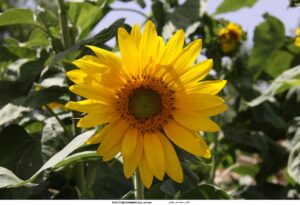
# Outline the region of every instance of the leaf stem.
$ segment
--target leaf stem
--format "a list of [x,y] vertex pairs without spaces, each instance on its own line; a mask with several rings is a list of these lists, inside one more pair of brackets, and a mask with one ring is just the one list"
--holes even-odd
[[47,105],[45,105],[46,109],[50,112],[52,116],[54,116],[63,129],[65,134],[68,136],[70,136],[68,134],[68,130],[64,124],[63,122],[53,110]]
[[[57,0],[58,13],[59,15],[61,29],[62,41],[62,43],[64,50],[70,48],[71,43],[68,26],[68,19],[65,7],[64,0]],[[72,128],[73,136],[74,136],[78,135],[78,131],[79,131],[76,126],[75,119],[74,120],[75,115],[76,115],[74,111],[72,111]],[[71,101],[75,101],[77,100],[75,95],[71,94],[70,95],[70,99]],[[68,80],[67,79],[68,86],[71,86],[71,82]]]
[[140,174],[138,170],[138,168],[135,173],[133,178],[134,186],[135,194],[134,192],[135,198],[135,199],[140,200],[144,200],[144,186],[140,176]]
[[214,139],[214,143],[212,159],[212,167],[210,173],[209,183],[212,184],[214,184],[214,180],[217,167],[219,162],[218,155],[218,148],[219,144],[220,132],[217,134],[215,134]]
[[133,12],[138,14],[146,18],[147,20],[148,18],[148,16],[142,12],[141,11],[129,8],[112,8],[113,11],[124,11]]

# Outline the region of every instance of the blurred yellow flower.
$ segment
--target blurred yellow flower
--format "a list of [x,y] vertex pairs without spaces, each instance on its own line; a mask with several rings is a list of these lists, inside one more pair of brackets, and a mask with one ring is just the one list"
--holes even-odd
[[295,33],[296,34],[295,45],[298,47],[300,47],[300,28],[298,28]]
[[219,36],[221,44],[221,49],[223,53],[228,53],[235,49],[238,46],[239,42],[239,41],[242,37],[243,33],[241,29],[237,24],[233,23],[229,23],[226,28],[222,28],[219,32]]
[[195,40],[183,48],[185,35],[183,30],[177,31],[171,39],[165,44],[162,38],[158,36],[154,24],[148,21],[142,34],[138,25],[134,25],[130,34],[123,28],[118,29],[118,39],[121,57],[103,49],[92,46],[88,46],[97,56],[87,55],[73,62],[80,69],[70,71],[66,74],[76,85],[71,86],[69,90],[87,99],[77,102],[68,102],[65,107],[87,114],[78,122],[77,127],[88,128],[103,124],[107,124],[103,129],[98,131],[88,140],[88,144],[100,144],[97,153],[103,156],[104,161],[110,160],[115,157],[117,153],[121,152],[124,165],[124,173],[127,178],[131,177],[138,167],[144,185],[149,188],[152,183],[154,175],[158,180],[163,180],[165,173],[175,181],[181,183],[183,179],[183,173],[181,165],[172,143],[185,150],[195,155],[210,158],[210,151],[199,131],[215,132],[220,130],[219,126],[208,117],[224,112],[227,108],[223,99],[215,95],[226,85],[226,80],[216,80],[199,82],[210,72],[213,63],[210,59],[194,65],[201,49],[201,40]]

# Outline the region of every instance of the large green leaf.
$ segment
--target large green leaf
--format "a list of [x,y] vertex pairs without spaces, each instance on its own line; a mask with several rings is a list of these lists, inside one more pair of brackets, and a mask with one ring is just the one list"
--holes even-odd
[[30,9],[12,8],[13,9],[9,9],[0,14],[0,26],[12,25],[19,24],[36,24],[36,22],[34,20],[33,14],[31,10]]
[[200,17],[200,1],[190,0],[186,0],[184,3],[184,4],[176,6],[172,12],[168,13],[167,14],[167,18],[178,28],[186,28],[193,23],[195,23]]
[[300,184],[300,142],[298,142],[293,148],[289,156],[288,165],[288,172],[291,177],[293,177],[293,178],[296,182]]
[[285,29],[283,24],[280,20],[275,17],[268,14],[264,14],[265,21],[260,24],[255,28],[254,39],[254,45],[248,64],[249,68],[254,74],[256,78],[264,71],[273,76],[281,72],[289,67],[291,62],[291,58],[288,53],[283,53],[287,59],[284,59],[282,62],[278,63],[278,55],[282,60],[281,56],[280,49],[284,44],[285,38]]
[[201,184],[194,188],[193,188],[189,191],[182,194],[181,199],[230,199],[230,197],[226,192],[219,188],[213,185],[207,184]]
[[32,92],[32,93],[26,98],[25,105],[32,108],[38,108],[49,103],[56,101],[60,96],[64,95],[67,91],[68,90],[67,87],[54,86],[50,86],[52,87],[47,88],[37,91]]
[[224,0],[221,5],[217,8],[215,14],[225,13],[235,11],[240,9],[244,7],[251,7],[258,1],[256,0]]
[[78,39],[81,40],[89,34],[94,26],[96,25],[104,14],[104,10],[106,7],[102,8],[102,9],[89,3],[79,3],[69,2],[69,6],[68,13],[71,21],[78,31],[79,35],[78,34]]
[[[35,178],[45,170],[53,168],[60,163],[70,154],[85,143],[94,133],[96,131],[92,130],[83,133],[80,135],[76,137],[66,146],[60,151],[50,158],[36,173],[28,179],[24,181],[15,180],[16,183],[12,183],[11,184],[12,180],[8,181],[3,181],[1,184],[5,186],[0,186],[0,188],[8,187],[17,187],[24,186],[31,182],[35,180]],[[0,153],[2,157],[6,158],[11,155],[6,154],[9,153],[6,149],[4,150],[0,149]],[[4,176],[7,172],[7,169],[6,169],[1,168],[0,171],[3,171],[4,173],[0,172],[0,177],[3,173]],[[18,177],[12,173],[10,171],[10,178],[12,178],[17,179]],[[34,165],[35,162],[30,163]],[[8,138],[12,138],[10,137],[5,137]],[[29,163],[27,166],[30,165]]]
[[17,125],[11,125],[4,128],[0,134],[0,166],[5,167],[10,170],[16,174],[21,178],[26,178],[30,177],[33,173],[37,171],[42,164],[41,151],[41,144],[39,138],[35,138],[31,136],[21,127]]
[[261,95],[250,102],[248,104],[251,106],[256,106],[267,100],[274,102],[275,100],[274,96],[281,93],[285,91],[293,86],[299,86],[300,74],[300,66],[297,66],[293,68],[286,71],[285,71],[274,80],[270,85]]

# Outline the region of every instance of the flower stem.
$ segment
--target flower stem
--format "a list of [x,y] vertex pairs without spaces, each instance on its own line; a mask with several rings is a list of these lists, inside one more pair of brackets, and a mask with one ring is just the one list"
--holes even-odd
[[143,200],[144,198],[144,186],[140,176],[140,174],[138,170],[136,170],[136,173],[135,171],[133,182],[134,182],[134,186],[135,194],[134,192],[135,198],[135,199],[139,200]]
[[70,38],[69,34],[68,23],[67,16],[65,8],[64,0],[57,0],[58,12],[60,20],[61,31],[62,37],[62,42],[64,49],[68,49],[70,46]]
[[63,122],[53,110],[47,105],[45,105],[46,108],[51,114],[52,115],[54,116],[63,129],[65,134],[68,136],[69,136],[68,133],[68,131]]
[[[68,19],[65,7],[64,0],[57,0],[57,5],[60,22],[63,49],[65,50],[69,48],[71,44],[71,42],[68,25]],[[76,126],[75,119],[75,112],[72,111],[72,128],[73,136],[77,136],[79,134]],[[76,96],[71,93],[70,96],[70,100],[72,101],[76,101]],[[71,86],[71,82],[68,80],[67,79],[68,86]]]

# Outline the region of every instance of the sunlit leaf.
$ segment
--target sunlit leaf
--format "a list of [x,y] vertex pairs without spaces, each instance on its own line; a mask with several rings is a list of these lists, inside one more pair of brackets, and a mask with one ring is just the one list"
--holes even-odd
[[36,24],[36,22],[34,20],[33,13],[30,9],[12,8],[13,9],[9,9],[0,14],[0,26],[12,25],[17,24]]
[[222,4],[217,8],[215,14],[226,13],[236,11],[242,8],[247,7],[251,7],[258,1],[256,0],[223,0]]
[[288,172],[291,177],[300,184],[300,143],[298,142],[293,148],[289,156],[288,165]]
[[280,57],[282,60],[281,54],[279,50],[283,46],[285,38],[285,29],[283,24],[280,20],[275,17],[268,14],[264,14],[265,21],[260,24],[255,28],[254,39],[254,47],[251,54],[248,65],[250,70],[254,73],[256,79],[263,71],[265,71],[274,76],[280,72],[290,67],[291,58],[288,53],[283,54],[288,57],[278,64],[278,60],[275,57],[281,56]]
[[275,79],[265,91],[261,95],[250,102],[248,104],[251,106],[256,106],[267,100],[274,102],[275,100],[274,96],[283,92],[290,88],[290,87],[300,85],[296,82],[298,82],[300,78],[300,66],[298,66],[284,72]]
[[0,126],[15,120],[19,118],[23,115],[24,112],[26,112],[30,111],[30,109],[22,106],[18,106],[8,103],[10,104],[5,105],[4,107],[0,109]]

